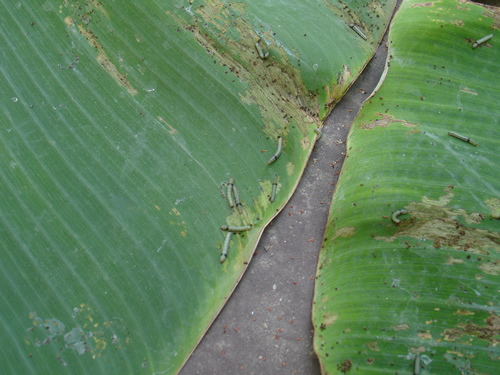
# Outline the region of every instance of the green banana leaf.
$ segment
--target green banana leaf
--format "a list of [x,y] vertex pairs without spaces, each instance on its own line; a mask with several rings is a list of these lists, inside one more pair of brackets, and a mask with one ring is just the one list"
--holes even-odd
[[[242,276],[264,227],[288,200],[299,180],[316,136],[314,131],[369,60],[387,24],[395,1],[296,1],[290,3],[207,1],[64,1],[0,2],[1,36],[0,92],[2,98],[0,140],[0,223],[1,271],[0,338],[3,349],[0,357],[4,373],[174,373],[182,366]],[[227,261],[219,263],[225,237],[220,225],[253,225],[251,231],[231,236]],[[242,213],[230,209],[223,193],[231,175],[240,191]],[[265,164],[277,150],[278,136],[284,141],[280,158],[272,164]],[[277,179],[276,199],[270,203],[275,175]],[[363,34],[358,34],[348,25],[355,24]]]
[[[500,148],[499,25],[499,12],[465,1],[443,0],[424,3],[412,0],[403,2],[391,25],[389,58],[385,79],[375,94],[364,105],[353,124],[348,140],[348,154],[334,198],[318,266],[313,308],[314,348],[320,359],[323,374],[345,373],[448,374],[492,374],[498,372],[500,326],[498,290],[500,279],[500,178],[498,172],[498,152]],[[473,48],[476,41],[492,33],[493,38]],[[462,140],[448,133],[463,135]]]

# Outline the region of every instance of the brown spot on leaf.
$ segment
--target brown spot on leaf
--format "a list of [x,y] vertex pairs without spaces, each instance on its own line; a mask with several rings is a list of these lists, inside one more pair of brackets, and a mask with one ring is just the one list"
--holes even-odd
[[[486,230],[477,227],[484,219],[484,215],[477,212],[470,213],[461,208],[455,209],[447,207],[454,198],[454,193],[451,185],[443,189],[446,194],[434,200],[423,195],[421,202],[411,202],[405,206],[412,214],[412,220],[405,225],[398,226],[395,234],[390,237],[376,236],[375,239],[391,242],[400,237],[411,237],[416,239],[425,238],[432,241],[436,248],[441,248],[445,247],[480,255],[487,254],[491,249],[499,251],[500,247],[500,233]],[[479,267],[483,272],[497,274],[500,270],[496,263],[483,263]],[[446,263],[450,265],[463,263],[463,260],[450,257]],[[466,224],[475,224],[470,227],[462,224],[462,220]]]
[[355,227],[343,227],[336,230],[334,235],[333,238],[334,239],[338,237],[345,237],[343,238],[351,237],[355,235]]
[[425,2],[421,3],[417,3],[410,6],[410,8],[419,7],[433,7],[434,3],[432,2]]
[[163,119],[163,118],[159,116],[157,117],[159,121],[163,122],[165,124],[169,127],[169,133],[172,134],[172,135],[177,133],[177,130],[174,128]]
[[409,324],[407,323],[400,323],[400,324],[393,326],[393,329],[397,331],[404,330],[408,330],[409,328]]
[[422,353],[424,353],[426,351],[425,347],[421,346],[420,346],[416,348],[410,348],[410,351],[415,354]]
[[488,10],[484,12],[483,11],[483,16],[487,18],[491,18],[493,20],[493,24],[489,27],[493,28],[500,29],[500,7],[483,4],[477,4]]
[[377,346],[377,342],[375,341],[373,342],[367,342],[366,345],[370,350],[375,351],[380,351],[380,350]]
[[496,261],[492,263],[483,263],[478,266],[479,269],[485,273],[491,275],[499,275],[500,273],[500,266]]
[[332,107],[340,98],[345,88],[349,83],[349,79],[352,74],[350,70],[349,66],[344,64],[342,71],[340,71],[338,75],[336,84],[333,84],[332,88],[330,88],[330,85],[325,86],[325,90],[327,95],[327,100],[326,107]]
[[491,217],[494,218],[499,219],[500,217],[500,199],[494,198],[490,199],[485,201],[485,202],[488,207],[491,211]]
[[478,95],[478,93],[474,90],[468,88],[464,86],[461,86],[460,89],[460,91],[473,95]]
[[457,259],[452,256],[450,256],[447,261],[446,264],[446,265],[461,264],[465,261],[462,259]]
[[406,120],[394,119],[393,116],[388,115],[379,113],[376,114],[379,115],[383,118],[374,121],[361,127],[361,129],[372,129],[378,126],[381,127],[387,127],[391,124],[394,123],[398,123],[406,127],[412,128],[418,126],[418,124],[414,124],[407,121]]
[[66,18],[65,16],[64,22],[65,22],[67,26],[73,26],[74,22],[74,21],[71,17],[67,16]]
[[432,336],[429,331],[425,331],[427,332],[422,332],[416,334],[422,339],[432,339]]
[[463,316],[471,315],[475,315],[475,313],[467,310],[459,310],[461,309],[457,310],[458,311],[453,314],[456,315],[465,315]]
[[[288,54],[284,47],[278,44],[270,31],[264,31],[258,35],[254,26],[245,15],[248,5],[241,3],[232,3],[231,8],[236,9],[241,16],[235,17],[229,17],[226,3],[219,0],[213,0],[197,6],[193,5],[193,9],[196,13],[197,20],[193,25],[167,10],[167,14],[174,18],[179,25],[193,34],[196,41],[204,48],[210,51],[215,63],[222,65],[239,79],[247,84],[248,88],[245,92],[240,94],[240,101],[245,104],[258,106],[264,123],[263,132],[274,139],[280,134],[286,142],[289,125],[295,126],[300,130],[303,137],[307,137],[312,124],[319,127],[319,90],[315,91],[307,90],[299,68],[290,62]],[[255,50],[255,44],[260,38],[262,46],[269,50],[270,54],[268,59],[259,58]],[[301,143],[302,147],[308,147],[309,141],[304,138]],[[202,26],[209,23],[210,27]]]
[[352,366],[352,362],[350,359],[346,359],[345,361],[339,364],[337,364],[337,369],[343,373],[347,373],[351,368]]
[[474,323],[460,323],[452,329],[446,329],[441,335],[445,341],[455,341],[465,336],[472,336],[476,337],[480,340],[488,341],[490,343],[494,346],[498,345],[500,341],[498,337],[500,334],[500,316],[490,312],[490,316],[485,321],[486,325],[480,326]]
[[326,327],[332,325],[337,320],[338,316],[338,314],[334,314],[326,313],[324,316],[323,325]]
[[97,56],[97,60],[101,65],[113,79],[117,84],[123,87],[132,95],[138,94],[138,91],[130,83],[127,79],[125,74],[120,73],[114,64],[110,60],[107,55],[102,46],[98,41],[98,38],[94,34],[91,29],[85,29],[80,23],[78,26],[80,32],[87,40],[90,45],[95,48],[99,51],[99,55]]

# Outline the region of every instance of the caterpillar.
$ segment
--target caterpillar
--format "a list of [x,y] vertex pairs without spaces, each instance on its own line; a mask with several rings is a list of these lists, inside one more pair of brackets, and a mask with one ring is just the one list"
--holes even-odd
[[278,175],[275,175],[275,178],[272,187],[272,193],[270,198],[270,202],[273,202],[275,199],[277,187],[277,183]]
[[228,251],[229,245],[230,240],[233,233],[232,232],[228,232],[226,235],[226,236],[223,247],[222,252],[220,259],[220,263],[222,263],[226,260]]
[[474,49],[478,47],[481,44],[487,41],[493,37],[493,34],[490,34],[478,40],[473,44],[472,48]]
[[322,139],[323,134],[321,130],[319,128],[315,128],[314,131],[318,136],[317,139],[318,141],[321,137]]
[[349,24],[349,28],[350,26],[362,39],[367,40],[367,38],[365,34],[354,24]]
[[463,141],[471,144],[475,146],[477,146],[477,143],[469,138],[458,134],[454,132],[450,131],[448,134],[453,137],[457,138]]
[[224,199],[226,198],[226,194],[224,192],[223,187],[226,187],[228,183],[226,182],[228,181],[223,181],[219,186],[219,190],[221,194],[221,195]]
[[269,56],[269,52],[264,53],[261,47],[260,46],[259,42],[261,41],[260,37],[255,46],[261,59],[267,59]]
[[239,191],[236,185],[233,185],[233,190],[236,203],[236,205],[238,209],[239,214],[242,214],[242,205],[240,201],[239,192]]
[[282,147],[282,140],[281,136],[278,136],[278,148],[276,152],[267,163],[267,164],[271,164],[272,163],[278,159],[281,153]]
[[238,232],[248,231],[252,228],[252,224],[248,224],[250,225],[240,226],[233,226],[223,225],[219,228],[221,228],[221,230],[235,233]]
[[414,370],[414,375],[419,375],[420,373],[420,356],[418,352],[415,357]]
[[233,199],[232,193],[234,182],[234,178],[232,177],[231,176],[229,182],[227,186],[227,191],[226,193],[229,206],[232,208],[235,206]]
[[404,209],[394,212],[394,214],[392,216],[392,220],[395,224],[399,224],[401,222],[398,218],[397,220],[397,216],[404,214],[408,214],[408,211]]

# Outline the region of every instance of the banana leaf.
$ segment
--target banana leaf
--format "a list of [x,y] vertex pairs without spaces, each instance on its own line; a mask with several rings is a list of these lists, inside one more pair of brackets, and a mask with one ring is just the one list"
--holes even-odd
[[[296,1],[288,3],[209,1],[53,1],[1,2],[0,124],[0,246],[2,257],[0,282],[3,287],[0,308],[1,365],[5,373],[175,373],[181,367],[231,293],[246,268],[265,225],[281,209],[297,185],[316,136],[314,130],[369,60],[388,22],[395,1]],[[229,237],[227,261],[219,263],[226,237],[220,225],[252,226],[252,230]],[[231,176],[239,189],[240,205],[231,209],[224,196]],[[275,163],[266,164],[277,151],[280,136],[283,150]],[[365,35],[366,41],[348,25],[356,24]],[[276,197],[271,200],[276,177]]]
[[[323,374],[345,373],[358,371],[362,373],[436,373],[491,374],[497,372],[499,355],[498,342],[500,331],[498,308],[500,241],[500,178],[497,172],[497,152],[500,146],[499,69],[498,27],[500,19],[498,9],[455,0],[420,2],[411,0],[403,2],[391,25],[389,37],[390,48],[386,74],[377,91],[364,105],[353,124],[348,139],[348,153],[335,194],[318,266],[313,311],[315,331],[314,348],[320,359]],[[494,37],[478,45],[477,41],[492,33]]]

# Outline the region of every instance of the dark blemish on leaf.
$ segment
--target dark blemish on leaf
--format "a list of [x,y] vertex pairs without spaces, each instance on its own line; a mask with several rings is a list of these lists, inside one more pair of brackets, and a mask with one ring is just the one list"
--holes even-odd
[[86,29],[80,24],[78,26],[81,34],[87,39],[89,44],[94,47],[99,51],[99,55],[97,56],[97,60],[108,73],[114,80],[117,84],[127,89],[128,93],[135,96],[138,92],[130,83],[127,79],[125,74],[120,73],[114,64],[110,61],[101,44],[97,41],[98,39],[90,29]]
[[346,373],[350,370],[352,366],[352,362],[350,359],[346,359],[345,361],[339,364],[337,364],[337,368],[340,372],[345,373]]

